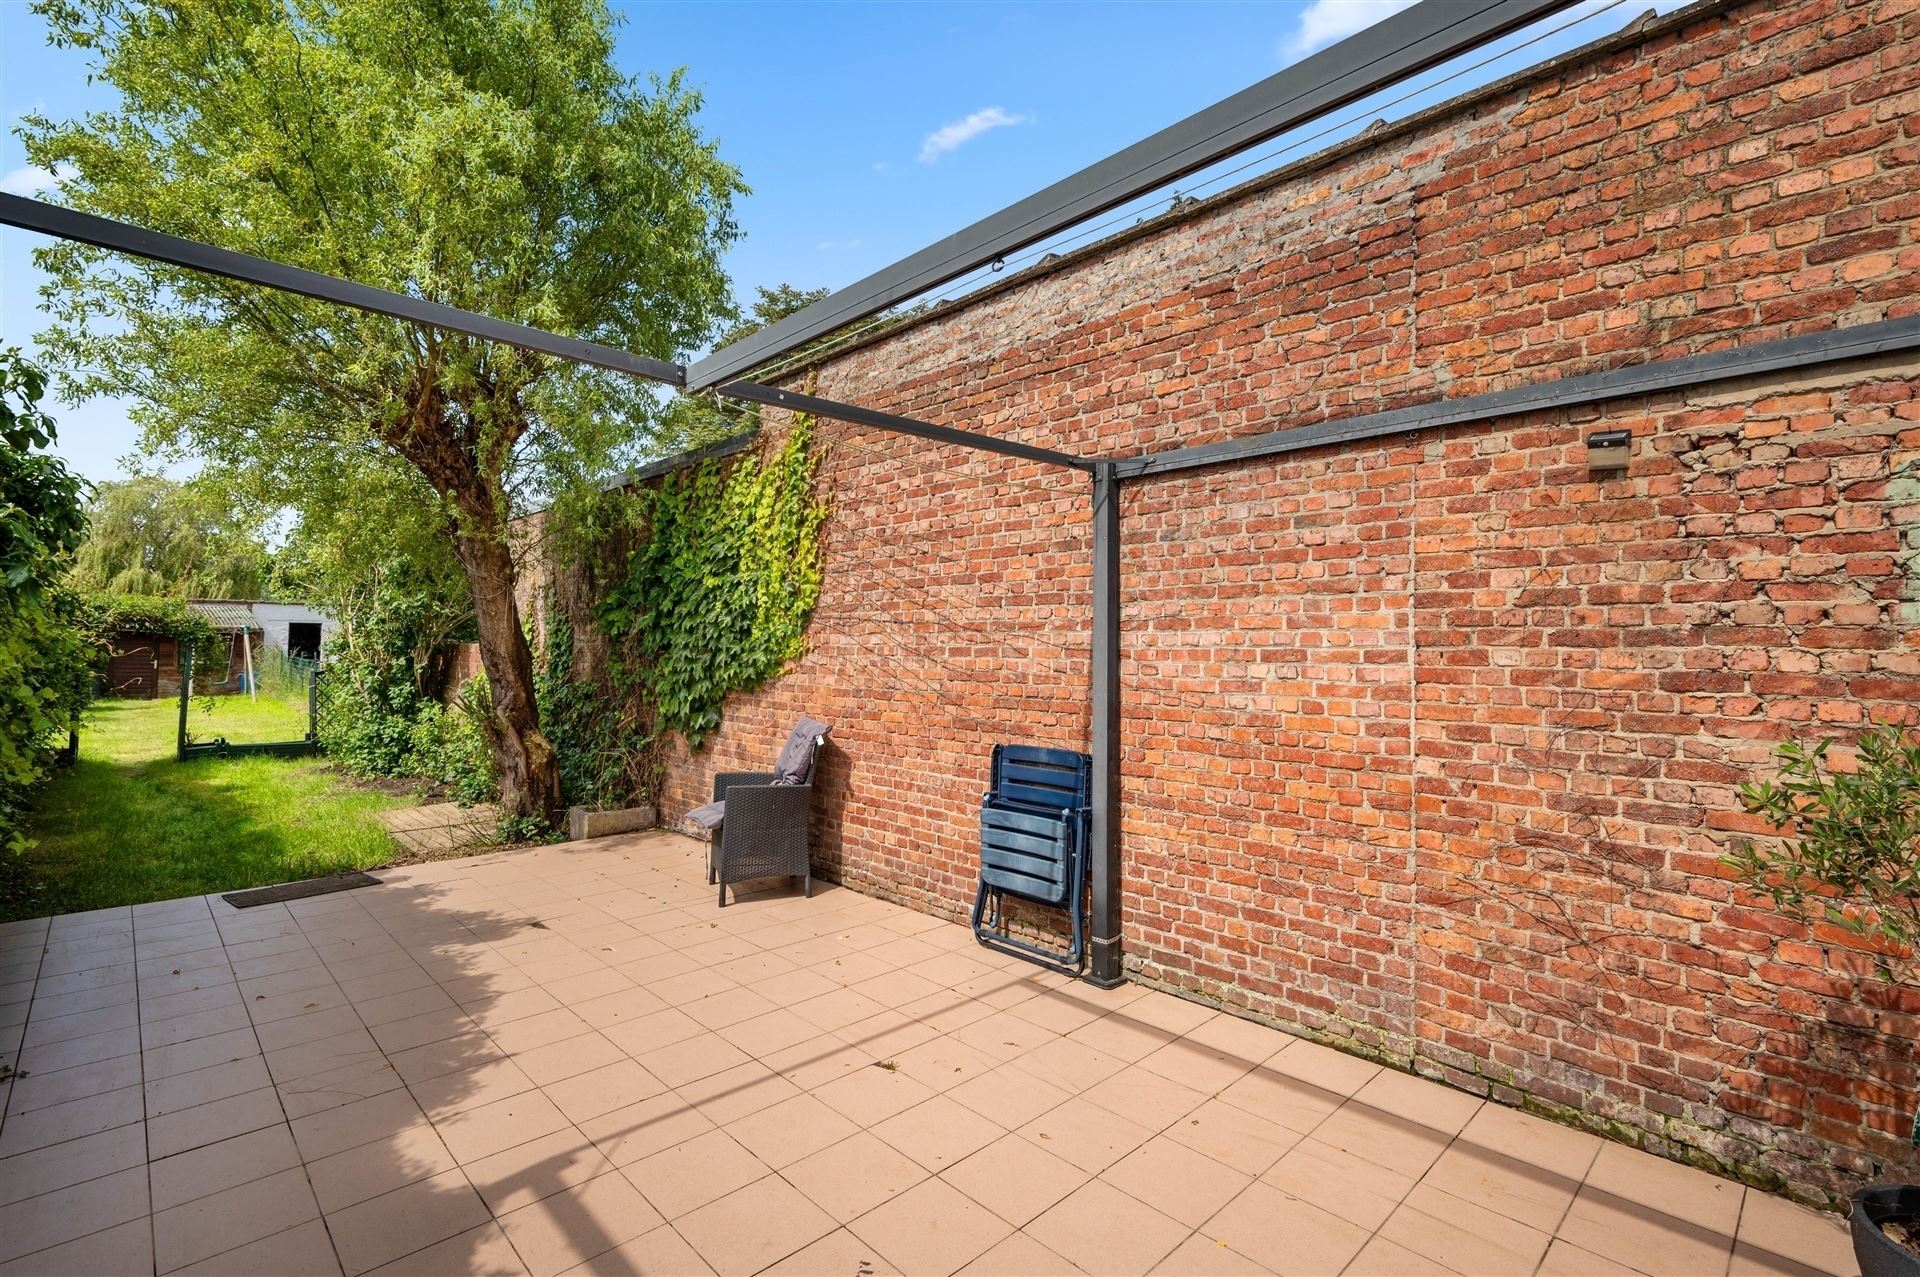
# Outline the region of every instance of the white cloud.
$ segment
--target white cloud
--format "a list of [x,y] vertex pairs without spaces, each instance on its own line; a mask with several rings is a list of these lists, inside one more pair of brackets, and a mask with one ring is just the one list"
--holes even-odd
[[817,246],[818,250],[826,252],[848,250],[862,246],[862,239],[850,239],[848,240],[828,240],[820,241]]
[[960,120],[948,123],[926,137],[918,157],[921,163],[933,163],[943,154],[950,152],[983,133],[996,128],[1012,126],[1027,122],[1027,116],[1008,113],[1003,107],[993,106],[975,112]]
[[1290,63],[1356,33],[1393,14],[1410,6],[1415,0],[1313,0],[1300,15],[1295,31],[1281,42],[1280,52],[1283,63]]
[[29,165],[18,167],[0,176],[0,191],[17,196],[28,197],[37,196],[52,189],[57,182],[66,180],[74,176],[75,170],[71,165],[61,164],[51,171],[41,167]]

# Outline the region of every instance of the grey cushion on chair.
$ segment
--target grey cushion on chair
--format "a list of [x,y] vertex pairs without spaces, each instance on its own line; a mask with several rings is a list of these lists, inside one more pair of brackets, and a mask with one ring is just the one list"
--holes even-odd
[[803,716],[793,729],[781,750],[773,769],[774,783],[784,785],[799,785],[808,782],[818,748],[832,728],[828,725],[812,718]]
[[[773,785],[798,786],[808,782],[821,744],[832,729],[830,725],[804,716],[793,729],[781,750],[773,770]],[[697,826],[710,837],[723,825],[726,803],[722,800],[703,805],[687,812],[686,820]]]

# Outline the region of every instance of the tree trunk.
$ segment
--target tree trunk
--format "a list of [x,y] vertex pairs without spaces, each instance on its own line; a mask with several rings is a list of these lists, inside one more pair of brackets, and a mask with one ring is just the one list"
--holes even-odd
[[515,569],[502,528],[468,525],[455,539],[455,550],[472,592],[481,660],[488,678],[492,714],[483,724],[495,762],[502,808],[508,816],[539,818],[558,828],[564,817],[556,754],[538,723],[532,654],[523,630],[514,591]]

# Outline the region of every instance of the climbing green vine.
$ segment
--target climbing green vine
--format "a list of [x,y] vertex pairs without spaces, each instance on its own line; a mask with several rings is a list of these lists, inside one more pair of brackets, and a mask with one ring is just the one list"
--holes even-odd
[[654,706],[657,731],[676,731],[695,749],[718,723],[726,696],[762,685],[803,651],[805,626],[821,592],[819,533],[827,512],[812,492],[818,454],[811,448],[813,421],[798,415],[781,447],[763,459],[748,456],[725,469],[709,461],[688,475],[669,476],[658,489],[637,494],[638,545],[628,556],[625,579],[613,582],[601,602],[599,619],[606,636],[635,653],[630,672]]

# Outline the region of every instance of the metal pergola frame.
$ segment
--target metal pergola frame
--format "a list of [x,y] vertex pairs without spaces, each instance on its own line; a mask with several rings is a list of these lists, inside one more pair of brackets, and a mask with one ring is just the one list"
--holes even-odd
[[[1106,988],[1121,984],[1120,803],[1120,488],[1125,483],[1327,446],[1413,434],[1423,430],[1690,389],[1715,382],[1920,349],[1920,315],[1643,363],[1602,373],[1539,381],[1502,391],[1296,425],[1248,436],[1128,457],[1087,457],[738,379],[735,374],[1172,179],[1325,113],[1575,2],[1558,0],[1426,0],[1317,55],[693,365],[691,369],[592,342],[567,337],[13,195],[0,194],[0,223],[526,349],[653,381],[1090,474],[1092,528],[1091,743],[1092,771],[1090,981]],[[698,459],[737,453],[751,441],[746,434],[635,470],[625,483],[658,475]]]

